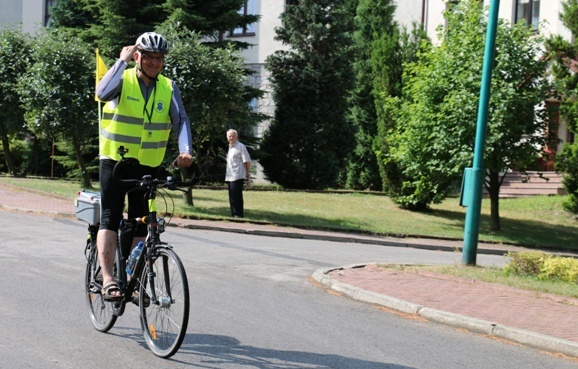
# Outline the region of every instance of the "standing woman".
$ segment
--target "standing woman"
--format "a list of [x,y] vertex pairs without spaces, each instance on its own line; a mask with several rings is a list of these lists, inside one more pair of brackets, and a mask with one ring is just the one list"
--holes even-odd
[[245,145],[238,141],[238,135],[236,130],[231,129],[227,131],[227,140],[229,144],[229,148],[227,156],[226,175],[225,180],[227,184],[231,211],[232,216],[236,218],[242,218],[244,215],[243,188],[245,179],[247,182],[247,190],[252,187],[250,173],[251,159]]

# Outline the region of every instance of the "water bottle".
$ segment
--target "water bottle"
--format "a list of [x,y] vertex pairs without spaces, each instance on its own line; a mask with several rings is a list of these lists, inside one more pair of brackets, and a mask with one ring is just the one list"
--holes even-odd
[[133,274],[136,263],[140,256],[142,252],[143,247],[143,243],[144,242],[140,241],[133,250],[130,255],[126,265],[126,272],[129,277]]

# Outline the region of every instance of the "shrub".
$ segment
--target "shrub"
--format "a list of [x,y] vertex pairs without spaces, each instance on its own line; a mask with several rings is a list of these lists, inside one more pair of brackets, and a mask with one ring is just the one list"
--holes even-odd
[[571,258],[567,258],[556,256],[545,259],[539,274],[538,277],[543,280],[556,279],[567,282],[578,283],[578,260]]
[[542,280],[558,280],[573,283],[578,283],[578,260],[573,258],[556,256],[539,251],[533,251],[529,252],[509,252],[506,256],[510,257],[510,262],[503,268],[506,274],[513,274],[525,276],[535,276]]
[[510,262],[504,267],[504,271],[508,274],[511,274],[535,276],[539,275],[545,259],[548,258],[548,254],[540,251],[532,251],[530,252],[508,252],[506,256],[510,258]]

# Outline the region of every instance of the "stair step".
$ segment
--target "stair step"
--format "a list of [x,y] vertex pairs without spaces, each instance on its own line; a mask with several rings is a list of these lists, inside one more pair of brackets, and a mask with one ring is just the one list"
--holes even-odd
[[[506,174],[500,189],[500,197],[505,197],[509,198],[516,197],[523,197],[543,195],[565,195],[566,192],[562,183],[563,176],[554,172],[543,172],[541,178],[538,174],[538,172],[529,172],[526,174],[518,172],[511,172]],[[487,192],[484,187],[484,197],[488,196]]]

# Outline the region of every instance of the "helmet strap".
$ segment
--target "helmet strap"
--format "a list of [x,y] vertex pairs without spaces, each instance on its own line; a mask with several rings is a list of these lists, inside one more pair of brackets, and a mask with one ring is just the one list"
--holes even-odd
[[152,77],[147,74],[141,66],[142,60],[143,59],[139,59],[139,63],[137,63],[137,70],[142,74],[152,81],[156,81],[158,76],[158,73],[156,76]]
[[149,76],[140,66],[137,66],[137,68],[140,72],[142,74],[151,80],[154,81],[156,80],[158,75],[153,77]]

